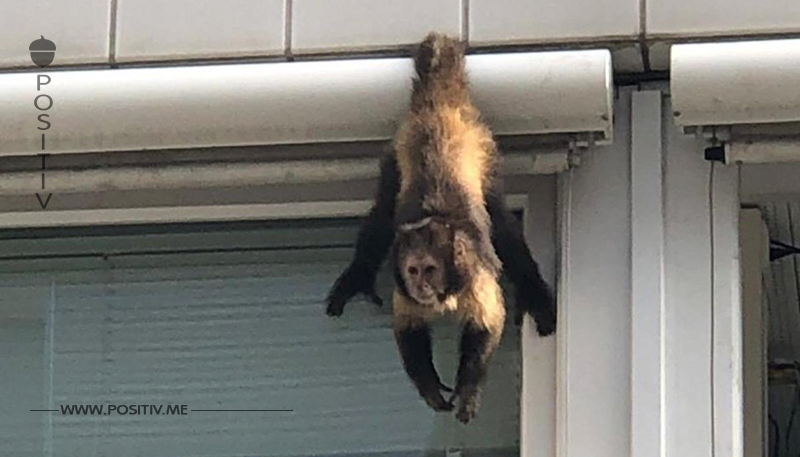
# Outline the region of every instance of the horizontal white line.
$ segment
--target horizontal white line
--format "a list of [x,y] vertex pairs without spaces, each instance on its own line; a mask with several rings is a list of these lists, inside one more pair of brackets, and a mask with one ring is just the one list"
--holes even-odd
[[[260,220],[273,220],[302,218],[309,219],[317,219],[343,217],[357,217],[365,215],[373,204],[373,200],[352,200],[348,201],[302,202],[280,203],[161,207],[52,211],[44,210],[28,212],[0,213],[0,228],[68,227],[73,226],[148,224]],[[508,207],[514,209],[524,208],[528,197],[520,193],[506,196]]]

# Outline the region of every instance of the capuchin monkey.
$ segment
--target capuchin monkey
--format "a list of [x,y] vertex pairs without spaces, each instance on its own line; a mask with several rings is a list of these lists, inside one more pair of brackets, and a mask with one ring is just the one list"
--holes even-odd
[[[451,411],[457,398],[456,417],[467,424],[476,414],[489,362],[502,337],[506,314],[499,276],[504,271],[515,286],[516,298],[515,320],[518,325],[526,311],[535,319],[538,333],[543,336],[553,334],[556,326],[556,311],[553,296],[530,253],[518,221],[505,207],[497,171],[498,153],[491,131],[479,118],[479,112],[471,101],[465,70],[464,44],[445,36],[431,32],[420,45],[415,56],[416,73],[409,111],[394,139],[393,154],[382,161],[379,187],[374,205],[359,231],[354,258],[332,287],[327,298],[327,315],[340,316],[347,301],[357,294],[364,294],[377,304],[382,304],[374,289],[376,275],[390,250],[396,287],[393,296],[393,329],[405,371],[429,406],[437,411]],[[460,358],[454,391],[442,383],[432,361],[430,321],[445,315],[453,315],[461,321]],[[441,391],[453,393],[446,401]]]

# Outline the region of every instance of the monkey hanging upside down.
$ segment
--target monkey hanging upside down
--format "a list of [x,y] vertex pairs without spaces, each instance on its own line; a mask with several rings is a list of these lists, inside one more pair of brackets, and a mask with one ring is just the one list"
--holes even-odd
[[[516,288],[516,323],[520,323],[524,311],[534,317],[539,335],[552,335],[556,326],[556,311],[553,296],[530,253],[518,221],[505,207],[498,174],[498,152],[490,130],[479,120],[479,112],[471,101],[465,71],[464,44],[443,35],[432,33],[420,44],[415,57],[416,71],[410,109],[395,138],[393,155],[383,160],[376,201],[359,232],[354,258],[332,287],[327,299],[327,315],[341,316],[345,303],[360,292],[378,304],[382,304],[374,289],[375,278],[390,249],[396,286],[393,298],[393,328],[405,370],[428,405],[437,411],[451,411],[455,398],[459,400],[456,417],[464,423],[469,422],[476,413],[488,363],[501,338],[506,314],[499,276],[503,270]],[[451,392],[441,381],[432,361],[430,321],[452,312],[462,323],[459,364],[455,389],[449,401],[443,398],[441,391]]]

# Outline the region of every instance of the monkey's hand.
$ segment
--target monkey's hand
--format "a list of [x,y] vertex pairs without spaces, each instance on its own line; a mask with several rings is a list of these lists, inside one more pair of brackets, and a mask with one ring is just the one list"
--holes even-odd
[[377,294],[374,289],[375,279],[375,273],[354,268],[351,264],[339,277],[334,284],[329,293],[326,300],[327,303],[326,314],[330,316],[338,316],[342,315],[345,304],[356,295],[360,293],[364,295],[372,302],[378,306],[382,306],[382,300]]
[[456,413],[456,417],[461,423],[468,424],[475,416],[479,407],[480,390],[477,388],[471,388],[457,387],[455,393],[453,393],[448,401],[449,404],[454,405],[455,400],[459,399],[459,405]]
[[542,284],[536,286],[518,287],[516,295],[517,307],[516,305],[515,325],[521,325],[524,313],[528,313],[533,317],[536,324],[537,333],[541,336],[547,336],[555,333],[557,322],[556,304],[552,293],[546,285]]
[[425,401],[434,411],[443,412],[452,411],[454,407],[452,400],[445,400],[440,391],[451,392],[453,390],[440,382],[435,388],[420,390],[420,394]]

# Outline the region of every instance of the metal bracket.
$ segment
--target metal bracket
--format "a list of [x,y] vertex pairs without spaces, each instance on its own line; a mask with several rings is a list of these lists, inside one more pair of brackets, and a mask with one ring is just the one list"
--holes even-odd
[[709,161],[713,161],[722,163],[726,163],[726,159],[725,144],[718,144],[706,148],[704,152],[704,156],[705,160]]
[[705,149],[704,154],[705,160],[719,162],[725,164],[727,163],[727,146],[726,141],[730,140],[730,128],[726,126],[710,126],[702,129],[702,131],[698,131],[697,134],[710,141],[711,145]]
[[586,152],[593,152],[597,144],[597,139],[596,134],[590,132],[579,136],[575,136],[570,139],[568,146],[568,164],[570,168],[580,166],[581,162],[581,155]]

